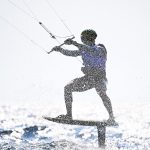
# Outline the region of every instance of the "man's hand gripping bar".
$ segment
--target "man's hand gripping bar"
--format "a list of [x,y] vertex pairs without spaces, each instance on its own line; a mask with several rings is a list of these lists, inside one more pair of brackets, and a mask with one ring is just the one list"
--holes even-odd
[[[64,43],[66,42],[62,43],[61,45],[58,46],[60,47],[66,44]],[[52,52],[54,51],[52,50],[46,53],[50,54]],[[75,38],[74,35],[71,39],[70,37],[71,40]]]

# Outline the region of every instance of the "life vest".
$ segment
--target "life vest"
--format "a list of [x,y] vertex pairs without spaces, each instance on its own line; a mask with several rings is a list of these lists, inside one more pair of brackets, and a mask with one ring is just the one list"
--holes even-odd
[[83,60],[83,64],[85,67],[86,68],[93,68],[103,70],[105,70],[107,57],[107,53],[105,48],[104,46],[100,44],[101,45],[98,45],[90,46],[91,50],[90,51],[85,49],[84,48],[81,52],[82,60]]

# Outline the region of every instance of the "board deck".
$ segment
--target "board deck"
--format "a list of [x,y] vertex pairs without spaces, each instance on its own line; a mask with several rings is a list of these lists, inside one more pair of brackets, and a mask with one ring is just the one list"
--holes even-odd
[[50,121],[63,124],[77,125],[90,126],[111,126],[106,122],[108,121],[94,121],[90,120],[92,121],[82,120],[71,120],[61,119],[49,117],[44,116],[43,118],[49,121]]

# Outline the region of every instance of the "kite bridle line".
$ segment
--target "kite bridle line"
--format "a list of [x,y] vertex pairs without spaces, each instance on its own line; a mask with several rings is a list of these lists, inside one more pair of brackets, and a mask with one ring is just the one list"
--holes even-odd
[[[47,28],[45,24],[44,25],[41,21],[40,22],[38,18],[27,3],[27,2],[24,1],[26,0],[23,0],[24,5],[25,5],[29,12],[28,12],[19,6],[15,3],[10,0],[8,0],[8,2],[23,13],[27,15],[27,16],[31,18],[35,21],[49,34],[51,38],[56,40],[60,47],[64,45],[65,43],[60,44],[62,43],[56,38],[69,38],[74,39],[75,37],[72,33],[68,26],[65,23],[61,18],[56,11],[49,2],[48,0],[45,0],[50,8],[54,11],[55,14],[65,27],[71,35],[69,36],[64,36],[66,37],[59,36],[52,34],[52,32]],[[49,51],[45,51],[42,47],[42,51],[43,50],[48,53],[48,54],[52,52],[53,51],[47,52]],[[37,43],[30,39],[30,41],[35,44],[35,42],[37,46]],[[20,33],[24,33],[22,32],[20,32],[20,31],[15,25],[15,29],[19,30]],[[5,18],[5,22],[9,23],[8,22],[8,20],[7,22]],[[40,47],[38,43],[38,47],[41,48],[41,45]],[[11,25],[13,24],[8,23]],[[28,38],[29,39],[27,36],[25,37]],[[25,36],[25,32],[24,35]]]

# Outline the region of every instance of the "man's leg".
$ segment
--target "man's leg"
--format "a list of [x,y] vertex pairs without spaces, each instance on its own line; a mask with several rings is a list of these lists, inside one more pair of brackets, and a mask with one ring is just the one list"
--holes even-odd
[[86,76],[84,76],[80,78],[75,79],[70,83],[65,86],[64,91],[65,105],[66,103],[67,116],[70,118],[72,118],[72,100],[73,102],[72,92],[81,92],[85,91],[94,87],[94,79],[91,77],[84,75]]
[[68,116],[71,118],[72,118],[72,100],[73,102],[72,92],[71,85],[69,84],[65,86],[64,91],[65,105],[66,105],[67,115]]
[[97,83],[95,87],[96,90],[98,94],[101,98],[106,109],[109,115],[109,119],[112,120],[114,120],[113,110],[112,109],[112,105],[110,100],[106,93],[107,87],[106,89],[106,84],[103,80],[103,82]]

